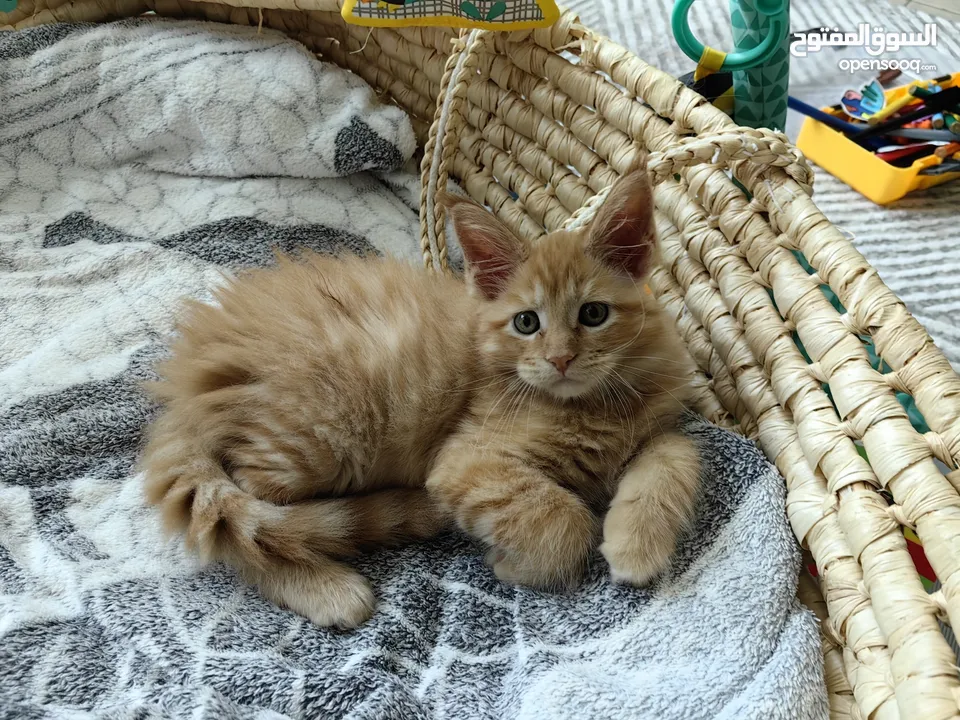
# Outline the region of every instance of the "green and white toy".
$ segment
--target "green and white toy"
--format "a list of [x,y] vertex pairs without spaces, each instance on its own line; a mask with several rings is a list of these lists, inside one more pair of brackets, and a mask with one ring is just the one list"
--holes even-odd
[[672,17],[672,29],[682,51],[698,63],[698,75],[710,72],[731,72],[733,76],[734,96],[734,119],[739,124],[751,127],[765,127],[783,131],[786,122],[789,80],[789,0],[730,0],[731,18],[735,47],[733,52],[725,53],[703,45],[693,35],[689,27],[688,14],[694,0],[677,0]]

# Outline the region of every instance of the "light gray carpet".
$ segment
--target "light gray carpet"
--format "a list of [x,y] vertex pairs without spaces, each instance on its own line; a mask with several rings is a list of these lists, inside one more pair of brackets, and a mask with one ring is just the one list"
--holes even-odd
[[[828,219],[853,235],[855,244],[925,326],[956,367],[960,368],[960,325],[955,321],[960,305],[960,181],[909,196],[891,206],[881,208],[822,170],[817,174],[815,200]],[[918,57],[939,67],[936,75],[960,71],[960,25],[878,0],[793,0],[790,25],[795,32],[826,25],[852,31],[863,21],[901,32],[921,30],[925,21],[939,23],[938,48],[921,52],[905,50],[889,57]],[[565,4],[577,10],[585,23],[636,52],[646,61],[676,76],[692,70],[694,64],[677,47],[670,29],[671,0],[571,0]],[[858,87],[867,77],[842,72],[837,66],[839,58],[859,56],[844,50],[825,50],[802,59],[792,58],[791,94],[818,106],[837,103],[844,89]],[[706,44],[728,50],[732,44],[727,0],[699,0],[690,11],[691,26],[699,39]],[[794,139],[801,119],[792,113],[788,131]]]

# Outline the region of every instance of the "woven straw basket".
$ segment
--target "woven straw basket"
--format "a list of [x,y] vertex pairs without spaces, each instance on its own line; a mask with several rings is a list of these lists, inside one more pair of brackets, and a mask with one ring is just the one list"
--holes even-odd
[[[922,327],[843,234],[828,222],[810,199],[812,175],[803,157],[778,134],[740,128],[703,98],[566,14],[550,29],[505,34],[420,28],[368,30],[343,23],[335,0],[258,0],[262,7],[166,0],[21,0],[17,9],[0,17],[0,28],[8,29],[59,21],[100,21],[152,11],[157,14],[272,27],[285,32],[323,57],[351,70],[409,112],[424,150],[421,223],[423,260],[431,268],[447,267],[444,217],[432,198],[451,176],[525,239],[588,220],[611,183],[645,156],[654,182],[663,264],[652,276],[651,287],[675,321],[700,369],[694,380],[700,412],[757,440],[788,481],[787,513],[797,537],[816,562],[819,584],[804,573],[799,594],[821,617],[826,678],[833,717],[879,720],[960,718],[960,686],[955,658],[937,623],[960,623],[960,378]],[[908,551],[902,528],[915,530],[942,585],[934,594],[926,593]],[[897,396],[910,395],[931,431],[918,432]],[[885,364],[871,362],[870,341]]]

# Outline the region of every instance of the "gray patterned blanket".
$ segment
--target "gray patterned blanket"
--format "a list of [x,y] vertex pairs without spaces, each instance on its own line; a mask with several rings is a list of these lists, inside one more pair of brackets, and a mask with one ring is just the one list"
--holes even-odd
[[149,21],[104,26],[57,26],[0,37],[0,718],[211,718],[545,719],[558,718],[820,718],[826,715],[818,635],[812,618],[794,599],[799,556],[783,513],[783,482],[751,443],[693,419],[688,427],[705,455],[704,497],[672,570],[650,589],[611,585],[598,562],[578,592],[557,596],[502,586],[483,565],[479,548],[457,536],[362,559],[382,604],[372,622],[349,634],[322,629],[267,603],[223,566],[200,567],[160,533],[154,513],[143,505],[135,463],[144,427],[153,412],[138,387],[164,346],[180,295],[203,296],[221,271],[268,263],[272,247],[389,252],[416,258],[415,172],[394,172],[414,151],[409,122],[398,110],[377,105],[369,88],[274,33],[202,24]]

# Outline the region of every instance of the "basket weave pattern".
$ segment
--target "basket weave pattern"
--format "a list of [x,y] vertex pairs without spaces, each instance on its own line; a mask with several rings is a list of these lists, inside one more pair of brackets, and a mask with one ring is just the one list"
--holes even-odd
[[[503,34],[420,28],[371,30],[345,25],[335,9],[301,11],[293,0],[263,2],[263,8],[172,0],[102,0],[95,2],[24,1],[5,21],[17,27],[59,20],[100,20],[146,13],[277,27],[325,58],[355,72],[410,113],[424,149],[421,224],[424,263],[435,270],[448,267],[444,216],[432,196],[451,176],[524,239],[587,221],[614,180],[644,159],[654,182],[663,262],[651,278],[650,286],[673,317],[700,371],[692,380],[700,412],[757,440],[788,481],[787,513],[796,536],[816,561],[820,583],[801,577],[800,596],[820,615],[832,718],[960,718],[960,688],[955,659],[937,622],[960,623],[960,380],[926,332],[842,233],[825,219],[810,198],[812,175],[802,156],[778,134],[741,128],[698,95],[617,45],[585,28],[568,12],[550,29]],[[943,588],[927,595],[908,552],[902,527],[915,529]],[[896,393],[910,394],[931,431],[916,432]],[[865,345],[870,339],[891,371],[884,374],[872,365]],[[845,311],[838,311],[821,290],[830,287]],[[798,254],[816,271],[805,270]]]

